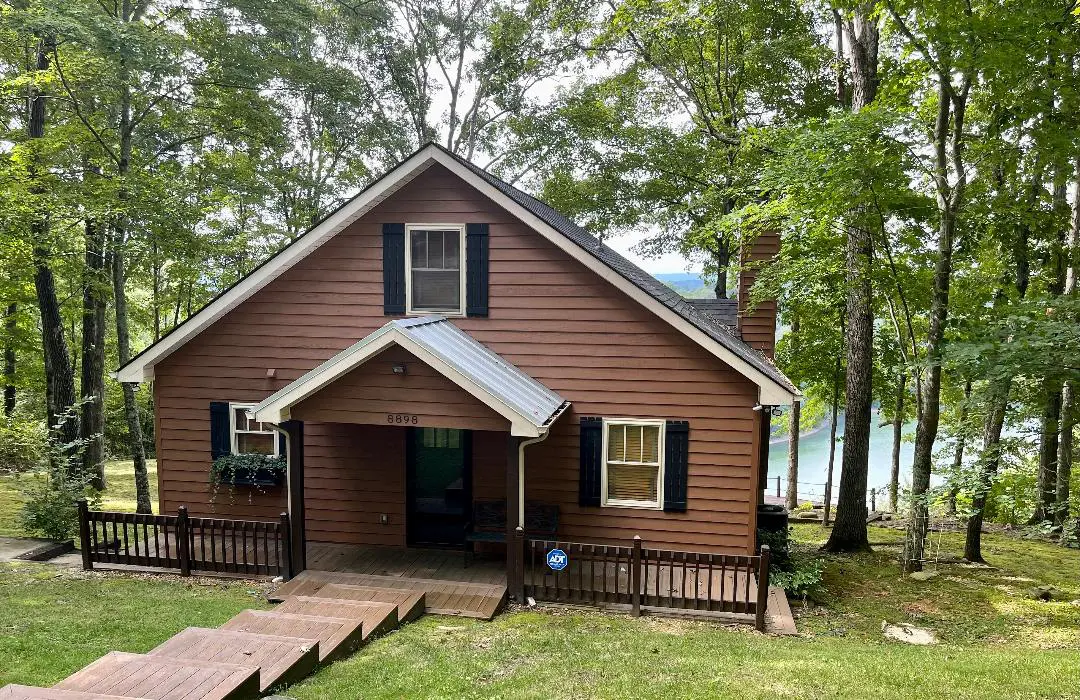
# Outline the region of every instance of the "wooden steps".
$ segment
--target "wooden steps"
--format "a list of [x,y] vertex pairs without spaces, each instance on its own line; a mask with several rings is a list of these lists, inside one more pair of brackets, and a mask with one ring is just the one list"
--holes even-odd
[[188,659],[254,666],[260,668],[260,690],[264,692],[281,683],[293,683],[302,679],[315,670],[319,662],[319,643],[317,639],[191,627],[184,630],[148,653],[178,659]]
[[0,688],[0,700],[133,700],[122,696],[109,695],[79,691],[64,690],[56,688],[45,688],[11,684]]
[[135,654],[113,651],[55,685],[56,689],[156,700],[239,700],[258,697],[260,692],[259,667],[253,666],[171,658],[153,655]]
[[349,655],[369,638],[381,635],[428,612],[490,619],[506,601],[506,586],[377,574],[307,571],[281,586],[271,598],[281,603],[275,610],[245,610],[217,629],[189,627],[146,654],[111,652],[50,689],[11,685],[0,688],[0,700],[248,700],[281,685],[297,683],[322,664]]
[[422,590],[398,589],[357,585],[329,583],[318,590],[314,595],[318,597],[355,601],[375,601],[397,605],[398,620],[402,623],[413,621],[423,615],[426,609],[426,595]]
[[275,612],[313,616],[348,618],[362,623],[362,639],[366,641],[373,636],[377,637],[387,633],[398,626],[398,607],[392,603],[369,601],[358,601],[302,596],[290,596],[275,608]]
[[224,624],[220,629],[239,632],[246,632],[267,635],[278,635],[298,637],[308,639],[317,639],[319,643],[319,662],[326,662],[346,656],[358,649],[363,640],[361,621],[344,617],[334,617],[296,614],[268,611],[245,610]]
[[279,601],[290,595],[319,595],[319,591],[327,585],[332,584],[424,591],[425,597],[425,613],[478,618],[488,620],[492,619],[505,602],[507,591],[503,584],[470,583],[436,579],[426,579],[397,576],[307,570],[278,589],[271,597],[271,601]]

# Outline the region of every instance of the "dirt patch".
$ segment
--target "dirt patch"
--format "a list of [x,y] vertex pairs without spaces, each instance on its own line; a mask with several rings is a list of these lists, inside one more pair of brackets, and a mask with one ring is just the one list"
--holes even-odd
[[940,609],[930,601],[925,599],[904,603],[901,607],[904,612],[912,616],[923,615],[935,615],[941,613]]

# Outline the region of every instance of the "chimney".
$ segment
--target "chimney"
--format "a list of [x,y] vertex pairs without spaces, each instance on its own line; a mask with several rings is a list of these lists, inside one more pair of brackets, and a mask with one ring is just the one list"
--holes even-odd
[[750,306],[750,292],[763,261],[771,260],[779,254],[780,242],[780,234],[774,231],[764,231],[740,250],[740,269],[737,295],[738,309],[737,328],[743,340],[751,346],[762,351],[767,357],[773,358],[776,334],[777,306],[774,300],[761,301],[751,311]]

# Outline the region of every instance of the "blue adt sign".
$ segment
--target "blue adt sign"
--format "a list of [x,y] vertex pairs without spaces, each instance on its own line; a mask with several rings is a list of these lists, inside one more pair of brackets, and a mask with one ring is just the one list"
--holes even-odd
[[547,553],[546,560],[548,567],[555,571],[560,571],[566,568],[568,564],[568,558],[565,552],[560,549],[553,549]]

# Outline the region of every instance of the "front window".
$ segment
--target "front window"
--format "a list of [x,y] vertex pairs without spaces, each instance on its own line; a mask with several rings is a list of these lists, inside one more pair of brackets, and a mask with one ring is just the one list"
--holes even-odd
[[231,420],[231,442],[233,454],[254,454],[277,455],[279,442],[277,433],[263,423],[249,419],[248,412],[254,408],[254,404],[230,404]]
[[464,226],[417,225],[407,227],[408,283],[407,288],[408,312],[421,313],[463,314],[464,267],[463,262],[464,240]]
[[608,506],[618,506],[659,509],[663,506],[661,500],[663,473],[663,421],[624,419],[604,420],[604,444],[603,505]]

